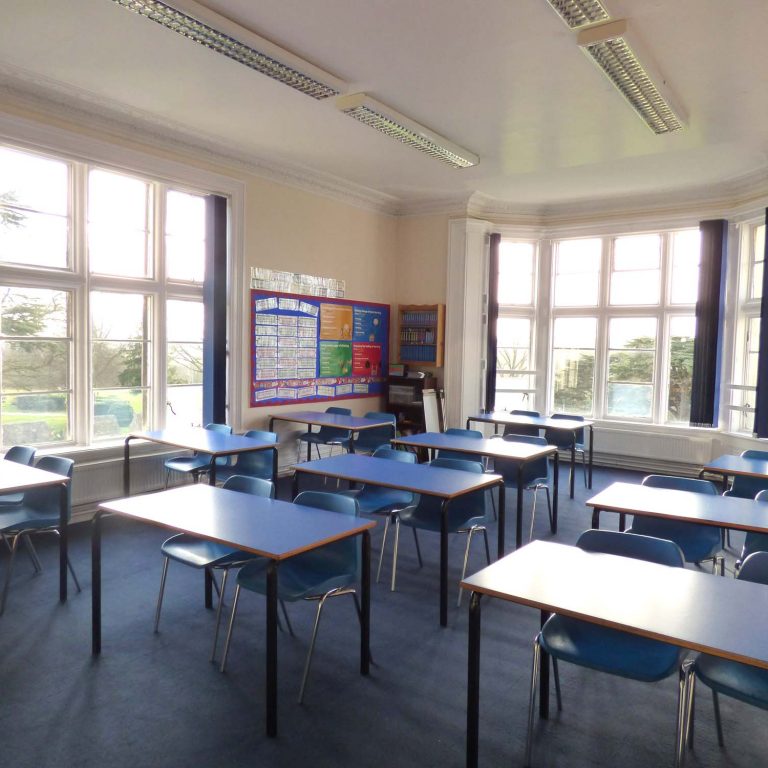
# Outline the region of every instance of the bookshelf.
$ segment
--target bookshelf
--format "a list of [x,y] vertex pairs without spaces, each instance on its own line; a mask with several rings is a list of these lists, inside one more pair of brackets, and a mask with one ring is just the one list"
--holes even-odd
[[432,305],[399,305],[397,315],[398,326],[397,333],[399,362],[410,364],[441,367],[443,363],[445,313],[445,305],[440,304]]

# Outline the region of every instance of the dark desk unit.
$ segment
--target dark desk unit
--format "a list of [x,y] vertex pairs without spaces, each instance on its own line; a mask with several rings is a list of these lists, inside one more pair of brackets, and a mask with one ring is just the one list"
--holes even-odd
[[35,488],[60,485],[59,558],[59,584],[60,602],[66,602],[67,595],[68,509],[68,494],[69,478],[64,476],[11,461],[0,460],[0,494],[23,492]]
[[216,473],[215,458],[234,455],[251,451],[275,449],[273,456],[273,483],[277,477],[277,455],[276,444],[264,442],[243,436],[230,434],[202,428],[190,428],[185,430],[173,429],[147,431],[129,434],[125,439],[124,448],[124,495],[130,495],[130,460],[129,445],[131,440],[142,440],[207,454],[213,456],[209,476],[210,486],[216,483]]
[[268,736],[277,734],[277,651],[278,565],[280,561],[343,539],[358,535],[362,536],[360,671],[367,676],[369,669],[370,586],[370,530],[376,523],[368,520],[223,489],[208,485],[197,484],[183,486],[157,493],[116,500],[101,504],[92,524],[92,653],[97,656],[101,651],[101,521],[105,513],[122,515],[139,521],[185,533],[269,558],[271,562],[267,574],[266,627],[266,723]]
[[[763,585],[607,554],[586,552],[576,547],[549,542],[535,541],[464,580],[461,586],[470,592],[466,764],[468,768],[478,766],[481,616],[481,603],[484,595],[540,609],[543,622],[552,612],[694,650],[768,669],[768,589]],[[548,663],[542,655],[539,708],[542,717],[548,717]]]
[[[554,463],[552,514],[551,533],[557,533],[558,509],[558,453],[554,446],[545,447],[499,439],[479,439],[450,434],[430,432],[391,440],[392,445],[431,450],[449,450],[467,454],[467,457],[486,457],[512,460],[519,462],[518,477],[522,477],[522,472],[526,463],[552,455]],[[517,491],[515,548],[519,548],[522,544],[523,484],[518,478]],[[503,524],[500,515],[499,526]],[[504,554],[500,549],[499,558]]]
[[451,501],[469,492],[498,487],[500,503],[498,527],[498,553],[501,558],[504,548],[504,487],[502,477],[492,474],[477,474],[420,464],[407,464],[398,462],[394,468],[393,462],[368,456],[347,454],[295,465],[293,496],[297,494],[301,474],[307,474],[344,480],[353,483],[364,483],[433,496],[442,499],[440,543],[440,622],[442,626],[447,626],[447,586],[448,536],[446,526],[448,508]]
[[[576,432],[585,429],[589,432],[588,461],[588,488],[592,489],[593,469],[593,449],[594,433],[593,422],[589,420],[557,419],[542,416],[536,417],[514,414],[505,411],[497,412],[482,413],[469,417],[466,423],[469,429],[470,422],[491,423],[495,425],[536,427],[540,429],[549,429],[558,431],[569,432],[573,435],[575,443]],[[570,498],[574,499],[575,468],[576,460],[575,449],[571,448]]]

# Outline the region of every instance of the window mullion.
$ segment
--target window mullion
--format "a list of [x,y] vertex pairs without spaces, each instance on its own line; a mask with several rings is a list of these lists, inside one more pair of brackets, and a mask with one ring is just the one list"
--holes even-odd
[[87,192],[88,166],[83,163],[74,163],[72,167],[71,206],[71,216],[72,228],[70,239],[72,250],[72,260],[71,264],[77,284],[73,293],[72,325],[73,343],[73,367],[71,380],[73,389],[72,400],[73,415],[72,422],[72,436],[75,444],[89,444],[91,431],[90,424],[91,413],[90,400],[90,327],[88,306],[89,288],[87,249]]

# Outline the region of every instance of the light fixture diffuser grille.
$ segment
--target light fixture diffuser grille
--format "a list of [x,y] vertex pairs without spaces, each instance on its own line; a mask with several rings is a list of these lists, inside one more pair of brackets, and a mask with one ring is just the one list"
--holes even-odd
[[187,38],[316,99],[324,99],[340,94],[338,90],[269,56],[198,20],[157,0],[112,0],[119,5],[137,13]]
[[653,82],[638,60],[628,43],[623,38],[619,37],[614,39],[601,41],[583,47],[629,102],[656,134],[670,133],[682,129],[683,124]]
[[456,168],[464,168],[474,166],[479,162],[478,158],[471,153],[465,151],[460,154],[460,148],[451,149],[447,140],[441,142],[438,136],[432,138],[425,132],[410,128],[401,121],[386,115],[367,104],[359,103],[340,107],[341,111],[362,123],[371,127],[386,135]]
[[577,28],[589,24],[605,21],[609,20],[609,14],[598,0],[547,0],[550,4],[571,29]]

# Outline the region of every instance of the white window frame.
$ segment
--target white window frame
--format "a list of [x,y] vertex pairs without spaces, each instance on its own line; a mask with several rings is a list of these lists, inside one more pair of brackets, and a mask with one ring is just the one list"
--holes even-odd
[[[145,293],[151,296],[153,304],[151,338],[152,367],[154,371],[165,371],[166,357],[164,307],[166,299],[202,298],[202,284],[166,281],[161,259],[156,259],[157,271],[153,278],[126,278],[87,274],[85,267],[85,195],[88,167],[96,167],[145,179],[164,192],[155,196],[155,213],[165,198],[164,190],[171,189],[198,194],[216,194],[229,198],[228,277],[233,297],[240,295],[247,287],[243,272],[242,220],[244,205],[244,184],[232,178],[96,139],[87,138],[58,127],[47,126],[24,118],[0,114],[0,143],[11,148],[71,163],[70,183],[71,221],[69,240],[69,268],[65,270],[3,264],[3,282],[13,285],[71,290],[73,294],[71,321],[74,330],[72,378],[73,392],[72,402],[71,443],[56,443],[57,453],[65,453],[67,448],[100,450],[122,444],[122,440],[90,443],[90,370],[88,294],[90,290],[114,290]],[[244,390],[245,364],[238,362],[231,372],[229,391],[230,422],[238,429],[243,419],[242,394]],[[148,425],[156,426],[163,423],[165,408],[165,377],[158,375],[147,416]],[[243,336],[242,320],[244,312],[242,302],[232,302],[228,325],[229,344],[241,348]],[[163,248],[164,227],[156,224],[153,234],[155,247]]]

